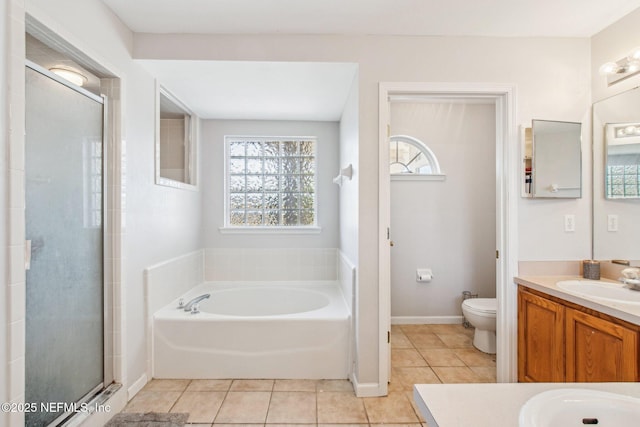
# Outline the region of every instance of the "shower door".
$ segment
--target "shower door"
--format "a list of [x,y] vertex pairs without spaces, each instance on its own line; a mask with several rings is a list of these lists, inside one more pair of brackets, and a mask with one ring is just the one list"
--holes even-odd
[[35,65],[28,64],[26,70],[26,130],[25,171],[26,215],[26,311],[25,400],[37,411],[25,413],[27,426],[43,426],[60,422],[76,409],[82,408],[82,402],[102,390],[104,379],[104,339],[102,159],[103,109],[102,99],[81,89],[73,87]]

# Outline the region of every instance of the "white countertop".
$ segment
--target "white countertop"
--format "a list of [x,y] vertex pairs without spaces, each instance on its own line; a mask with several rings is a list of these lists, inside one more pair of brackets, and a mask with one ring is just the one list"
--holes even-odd
[[[636,304],[628,304],[606,301],[586,296],[573,294],[560,288],[555,284],[559,281],[568,280],[587,280],[580,276],[523,276],[514,278],[516,283],[565,300],[603,313],[620,319],[636,325],[640,325],[640,305]],[[603,278],[602,280],[624,286],[619,282]]]
[[605,391],[640,398],[640,383],[504,383],[500,384],[418,384],[414,386],[414,398],[429,427],[517,427],[520,407],[531,397],[541,392],[554,389],[571,388],[591,389]]

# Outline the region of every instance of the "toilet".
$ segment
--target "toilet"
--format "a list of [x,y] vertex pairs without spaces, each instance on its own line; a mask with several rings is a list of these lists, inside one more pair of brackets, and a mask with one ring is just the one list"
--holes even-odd
[[475,327],[473,343],[474,347],[483,352],[491,354],[496,354],[496,322],[497,298],[469,298],[462,301],[462,309],[464,316],[469,323]]

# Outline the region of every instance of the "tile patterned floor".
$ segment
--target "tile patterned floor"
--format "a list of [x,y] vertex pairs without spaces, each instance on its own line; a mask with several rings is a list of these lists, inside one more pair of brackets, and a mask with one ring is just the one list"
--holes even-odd
[[356,398],[348,380],[168,380],[156,379],[151,381],[129,403],[123,412],[186,412],[190,414],[189,421],[191,427],[265,426],[270,427],[329,427],[336,425],[343,427],[380,427],[384,424],[388,427],[427,427],[413,402],[412,389],[414,383],[496,382],[495,357],[476,350],[472,345],[473,330],[464,328],[460,325],[393,325],[391,333],[392,357],[392,370],[388,397]]

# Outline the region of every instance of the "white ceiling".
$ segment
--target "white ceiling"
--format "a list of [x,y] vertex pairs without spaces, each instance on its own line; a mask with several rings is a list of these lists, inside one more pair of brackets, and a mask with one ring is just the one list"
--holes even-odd
[[[640,6],[640,0],[314,0],[103,0],[133,32],[158,33],[258,34],[366,34],[401,35],[590,37]],[[194,61],[169,61],[139,60],[170,91],[196,114],[204,118],[278,120],[339,120],[350,87],[357,69],[355,64]]]
[[164,33],[177,33],[272,34],[391,34],[414,35],[525,36],[589,37],[640,6],[640,0],[314,0],[103,0],[133,32]]
[[299,120],[339,121],[357,69],[357,65],[344,63],[276,62],[196,61],[174,60],[139,60],[141,64],[155,76],[162,85],[200,117],[207,119]]

